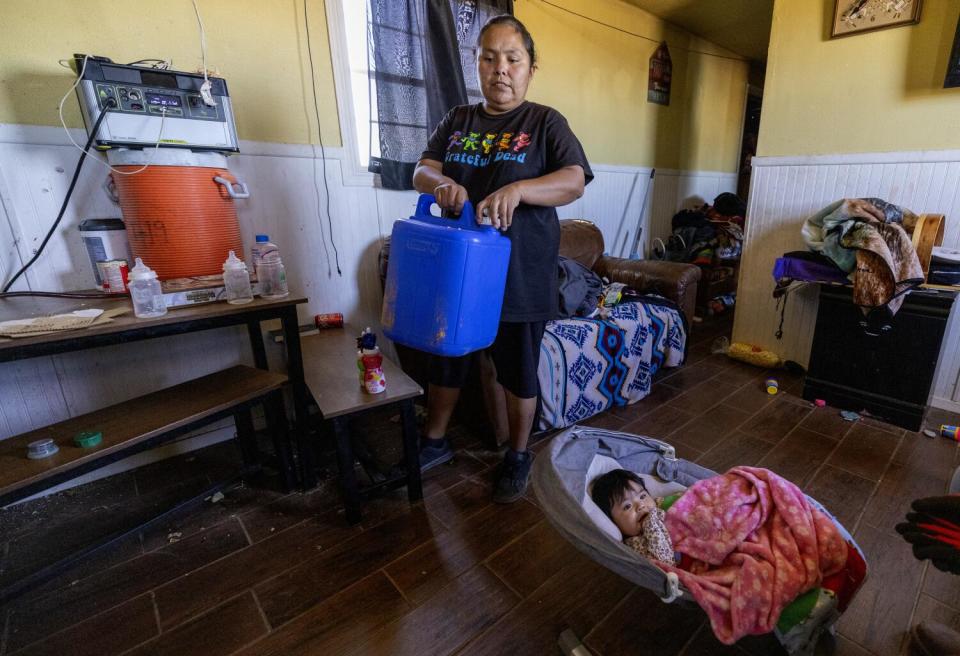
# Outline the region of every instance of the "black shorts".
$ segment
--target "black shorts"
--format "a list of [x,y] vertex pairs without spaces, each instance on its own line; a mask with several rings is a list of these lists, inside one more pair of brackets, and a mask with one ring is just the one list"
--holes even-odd
[[545,328],[545,321],[529,322],[501,322],[494,343],[484,351],[459,357],[431,356],[429,382],[442,387],[461,388],[465,386],[473,358],[486,353],[493,360],[497,374],[497,382],[518,398],[535,398],[539,395],[538,370],[541,343]]

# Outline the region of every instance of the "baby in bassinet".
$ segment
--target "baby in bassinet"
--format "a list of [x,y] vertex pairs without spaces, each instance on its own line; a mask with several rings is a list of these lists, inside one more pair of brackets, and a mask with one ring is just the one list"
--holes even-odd
[[594,502],[616,525],[623,535],[625,544],[647,558],[673,563],[674,558],[673,545],[664,522],[665,512],[658,507],[658,502],[648,492],[641,478],[635,473],[622,469],[616,469],[597,477],[593,483],[591,495]]

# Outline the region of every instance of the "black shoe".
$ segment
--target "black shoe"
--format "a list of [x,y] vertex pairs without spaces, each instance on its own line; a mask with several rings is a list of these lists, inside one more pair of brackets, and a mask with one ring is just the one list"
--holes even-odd
[[425,472],[434,467],[452,461],[454,457],[454,453],[449,442],[445,437],[439,440],[422,440],[419,455],[419,459],[421,472]]
[[510,461],[511,452],[507,452],[501,465],[494,488],[492,500],[496,503],[512,503],[520,499],[525,493],[529,484],[529,480],[533,456],[531,452],[526,451],[519,455],[519,459],[515,462]]
[[909,653],[915,656],[955,656],[960,654],[960,634],[950,627],[933,621],[924,621],[912,627],[910,632]]

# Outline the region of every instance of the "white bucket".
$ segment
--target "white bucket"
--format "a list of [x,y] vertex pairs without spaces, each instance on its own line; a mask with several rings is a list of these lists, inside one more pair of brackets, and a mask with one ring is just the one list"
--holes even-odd
[[97,287],[102,289],[103,285],[97,263],[113,260],[125,260],[129,265],[132,261],[124,224],[121,218],[107,218],[105,219],[86,219],[80,223],[79,229],[91,263]]

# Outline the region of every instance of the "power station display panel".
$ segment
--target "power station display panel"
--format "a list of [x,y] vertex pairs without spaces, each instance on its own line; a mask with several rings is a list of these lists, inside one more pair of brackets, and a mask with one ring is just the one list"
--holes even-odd
[[154,145],[235,152],[239,150],[231,103],[225,79],[210,77],[213,104],[207,104],[200,93],[205,77],[197,74],[113,63],[105,58],[77,55],[77,71],[83,71],[83,78],[77,88],[84,120],[89,131],[103,112],[108,112],[97,133],[97,145],[101,147],[119,146],[142,147]]
[[146,101],[148,104],[164,106],[165,107],[181,107],[182,103],[180,97],[171,95],[152,93],[147,92],[145,95]]

